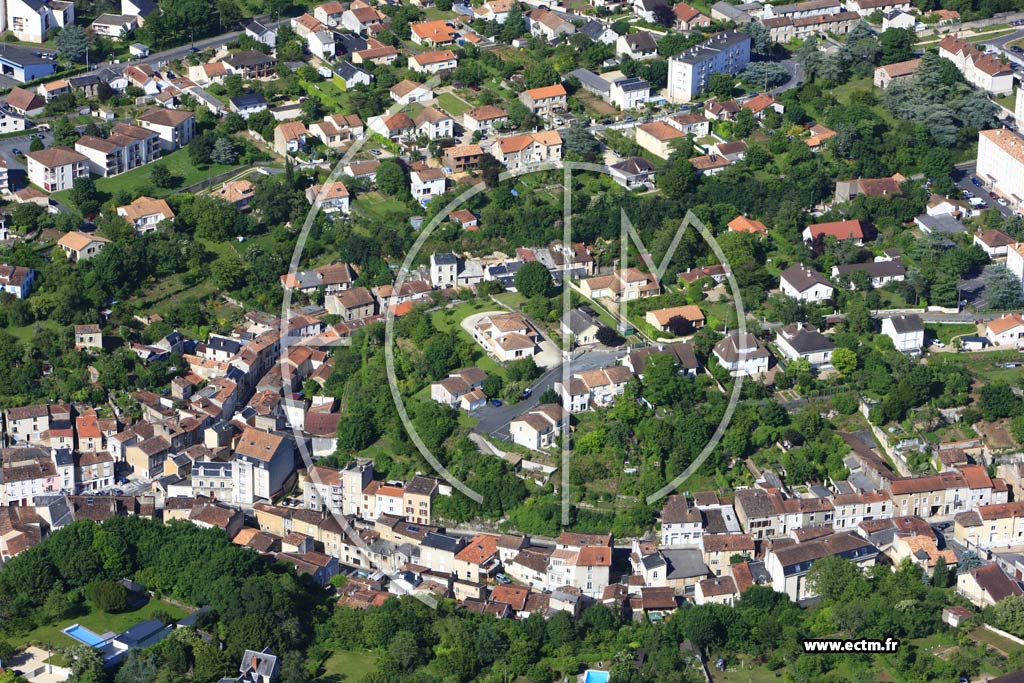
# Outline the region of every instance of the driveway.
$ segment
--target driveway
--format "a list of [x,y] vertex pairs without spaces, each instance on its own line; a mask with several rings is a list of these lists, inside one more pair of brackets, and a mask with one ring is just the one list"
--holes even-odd
[[[508,425],[513,419],[539,405],[539,398],[548,389],[553,389],[555,382],[561,381],[564,368],[560,365],[549,369],[533,383],[530,397],[515,404],[506,403],[499,407],[487,405],[469,414],[479,420],[473,431],[483,435],[490,435],[503,440],[509,440]],[[568,371],[574,373],[610,366],[622,355],[622,351],[596,350],[585,352],[570,360]]]

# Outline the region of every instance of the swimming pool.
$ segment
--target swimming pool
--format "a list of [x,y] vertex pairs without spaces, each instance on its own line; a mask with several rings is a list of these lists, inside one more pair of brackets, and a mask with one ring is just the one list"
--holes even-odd
[[610,675],[608,671],[592,670],[587,670],[585,671],[583,683],[608,683]]
[[64,629],[63,632],[67,635],[84,644],[94,648],[103,645],[106,641],[100,636],[94,633],[87,628],[78,624],[75,624]]

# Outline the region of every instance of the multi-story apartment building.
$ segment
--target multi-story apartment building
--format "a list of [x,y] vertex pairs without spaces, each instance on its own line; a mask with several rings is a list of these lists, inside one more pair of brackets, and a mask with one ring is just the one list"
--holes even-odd
[[164,151],[170,152],[180,148],[189,143],[195,135],[195,117],[193,113],[187,110],[179,110],[160,108],[155,108],[137,117],[137,124],[143,128],[155,132],[159,136],[160,144]]
[[979,506],[975,509],[957,514],[954,520],[954,538],[965,546],[984,549],[1024,545],[1024,500],[1014,502]]
[[676,104],[688,102],[705,89],[710,76],[715,73],[737,74],[745,69],[750,60],[751,39],[747,33],[728,31],[714,35],[703,43],[670,58],[668,80],[668,99]]
[[1015,208],[1024,208],[1024,139],[1009,129],[982,130],[979,134],[977,176],[988,187],[1004,198]]
[[831,500],[834,510],[833,527],[838,530],[856,529],[861,522],[874,519],[887,519],[893,516],[892,501],[888,493],[882,491],[851,493],[837,495]]
[[220,461],[194,461],[191,468],[192,491],[194,496],[201,496],[223,502],[230,503],[234,502],[234,490],[233,463]]
[[1010,94],[1013,90],[1014,74],[1012,66],[1004,61],[999,54],[983,52],[974,44],[963,41],[953,35],[947,35],[938,44],[938,52],[939,56],[952,61],[971,85],[998,95]]
[[52,147],[52,148],[26,153],[28,179],[31,183],[41,188],[46,192],[55,192],[71,189],[75,179],[89,175],[89,159],[79,152],[65,147]]
[[105,177],[120,174],[152,162],[160,156],[161,147],[158,134],[135,125],[123,123],[117,123],[110,134],[106,139],[90,136],[82,136],[75,142],[75,151],[85,156],[88,160],[89,171],[93,174]]
[[259,499],[271,499],[281,488],[294,467],[294,456],[292,443],[280,436],[248,427],[242,434],[235,448],[232,474],[234,482],[235,502],[241,505],[251,505]]

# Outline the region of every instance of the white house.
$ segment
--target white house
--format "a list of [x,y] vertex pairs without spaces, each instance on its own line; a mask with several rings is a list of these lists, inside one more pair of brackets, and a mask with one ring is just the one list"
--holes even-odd
[[446,180],[444,174],[440,169],[430,168],[425,168],[410,172],[410,191],[413,197],[422,204],[437,196],[444,194],[446,185]]
[[561,405],[553,404],[545,404],[531,410],[512,421],[509,426],[510,435],[513,442],[534,450],[543,450],[552,447],[571,418]]
[[1009,129],[984,130],[979,133],[977,177],[1016,208],[1024,207],[1024,139]]
[[895,350],[909,354],[919,354],[924,345],[924,324],[921,318],[915,315],[900,315],[882,319],[881,333],[893,340]]
[[802,264],[798,264],[785,269],[780,275],[780,288],[783,294],[798,300],[813,303],[830,300],[833,295],[834,289],[829,281],[817,271]]
[[729,333],[713,347],[713,352],[719,364],[727,370],[733,376],[750,376],[766,372],[769,366],[769,352],[753,334],[748,332],[741,335],[738,330],[734,330]]
[[1017,313],[1010,313],[998,319],[989,322],[986,327],[986,337],[994,344],[1000,346],[1013,346],[1020,347],[1024,341],[1024,315]]
[[836,348],[829,338],[819,332],[811,325],[804,323],[792,323],[781,328],[777,331],[775,342],[782,354],[789,360],[806,359],[810,364],[812,368],[826,368],[831,366],[832,351]]

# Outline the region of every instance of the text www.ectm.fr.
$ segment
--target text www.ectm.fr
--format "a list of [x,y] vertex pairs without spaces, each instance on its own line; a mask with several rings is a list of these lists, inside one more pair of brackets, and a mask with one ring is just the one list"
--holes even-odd
[[824,639],[803,640],[803,648],[805,653],[893,653],[899,648],[899,641],[894,638],[887,638],[883,640],[861,639],[854,640]]

